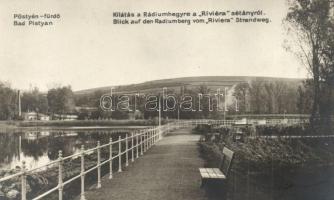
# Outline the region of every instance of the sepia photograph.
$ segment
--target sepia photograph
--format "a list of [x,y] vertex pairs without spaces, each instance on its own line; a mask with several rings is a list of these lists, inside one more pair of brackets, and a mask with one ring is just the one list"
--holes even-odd
[[0,0],[0,200],[334,200],[334,0],[170,0],[121,0]]

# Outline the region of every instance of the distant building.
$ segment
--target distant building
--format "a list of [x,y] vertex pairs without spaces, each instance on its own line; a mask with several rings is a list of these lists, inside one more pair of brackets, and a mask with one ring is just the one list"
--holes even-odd
[[91,112],[98,111],[98,107],[94,107],[82,106],[76,106],[75,109],[76,112]]
[[34,112],[26,112],[22,113],[23,119],[26,120],[32,121],[34,120],[49,121],[50,119],[51,118],[47,115],[41,113],[37,113],[33,111]]
[[38,120],[45,121],[49,121],[50,119],[51,118],[47,115],[43,114],[38,114]]
[[37,117],[37,113],[35,112],[24,112],[23,114],[22,112],[23,119],[26,120],[32,121],[33,120],[37,120],[38,118]]
[[54,120],[60,120],[71,121],[76,120],[78,119],[78,115],[70,114],[54,114],[53,117]]

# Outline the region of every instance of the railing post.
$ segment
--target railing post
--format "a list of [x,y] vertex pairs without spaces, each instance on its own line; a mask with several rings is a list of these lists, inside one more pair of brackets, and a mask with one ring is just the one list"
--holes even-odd
[[122,156],[121,153],[121,136],[119,136],[118,142],[119,140],[118,144],[119,142],[119,160],[118,158],[119,161],[118,172],[122,172],[122,168],[121,159],[122,161],[121,156]]
[[23,173],[21,177],[21,200],[26,200],[26,168],[25,161],[23,161],[22,164],[22,169],[21,169]]
[[143,155],[143,134],[141,130],[140,133],[141,131],[140,135],[140,139],[141,151],[141,155]]
[[154,145],[156,141],[156,138],[157,128],[155,128],[153,129],[152,138],[152,144]]
[[147,140],[146,138],[147,142],[147,151],[149,148],[149,144],[150,136],[149,138],[150,134],[150,129],[148,129],[147,134]]
[[154,136],[154,145],[157,140],[158,134],[157,135],[158,131],[159,133],[160,127],[159,127],[155,129]]
[[161,127],[158,127],[157,131],[156,129],[155,139],[155,143],[158,141],[160,132],[161,130],[162,132]]
[[146,149],[145,147],[146,150],[145,151],[149,150],[148,149],[148,133],[150,129],[147,129],[145,135],[145,141]]
[[153,146],[154,142],[155,128],[152,129],[151,138],[151,146]]
[[63,162],[62,157],[62,153],[61,149],[58,153],[58,173],[59,171],[58,178],[58,192],[59,200],[62,200],[63,198]]
[[150,129],[148,129],[147,132],[147,136],[146,141],[147,139],[146,143],[147,141],[147,151],[149,148],[149,139]]
[[98,141],[97,144],[97,174],[98,178],[97,176],[98,180],[97,187],[95,188],[101,188],[101,152],[100,145],[100,141]]
[[143,140],[144,144],[144,151],[145,153],[147,148],[146,145],[146,131],[145,129],[143,134],[144,142]]
[[152,128],[150,132],[150,148],[152,146],[152,142],[153,130],[155,129]]
[[152,146],[153,140],[153,136],[154,128],[152,128],[150,132],[150,149]]
[[148,146],[147,144],[149,150],[150,148],[150,137],[152,128],[151,130],[151,127],[148,131],[148,135],[147,138]]
[[81,189],[80,200],[85,200],[85,173],[84,158],[84,145],[81,145]]
[[109,143],[110,144],[109,147],[109,153],[110,151],[109,157],[109,161],[110,159],[109,164],[110,169],[109,172],[109,179],[112,179],[113,177],[113,168],[112,170],[113,164],[113,158],[112,143],[112,138],[110,138]]
[[161,134],[167,130],[161,130],[161,128],[158,128],[158,131],[156,135],[156,143],[159,139]]
[[132,131],[131,139],[132,137],[131,142],[131,146],[132,154],[131,152],[132,158],[132,162],[134,162],[134,134]]
[[126,134],[125,143],[126,143],[126,147],[125,151],[126,155],[126,166],[130,165],[129,164],[128,159],[128,134]]
[[161,131],[159,127],[158,127],[155,134],[155,139],[154,143],[156,143],[158,140],[159,132]]
[[138,133],[136,135],[136,158],[140,157],[139,156],[139,149],[138,145],[139,147]]

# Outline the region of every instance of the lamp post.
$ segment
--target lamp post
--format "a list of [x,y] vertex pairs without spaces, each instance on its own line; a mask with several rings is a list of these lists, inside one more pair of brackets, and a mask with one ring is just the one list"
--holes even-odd
[[226,99],[227,95],[227,89],[225,86],[224,91],[224,120],[226,120],[226,115],[227,113],[225,112],[229,111],[227,109],[227,97]]
[[178,123],[180,119],[180,105],[178,103]]
[[[161,138],[161,97],[159,94],[159,107],[158,116],[159,114],[158,119],[158,130],[160,138]],[[164,101],[164,98],[163,99]]]
[[22,91],[18,90],[18,115],[20,118],[22,114],[21,111],[21,92]]

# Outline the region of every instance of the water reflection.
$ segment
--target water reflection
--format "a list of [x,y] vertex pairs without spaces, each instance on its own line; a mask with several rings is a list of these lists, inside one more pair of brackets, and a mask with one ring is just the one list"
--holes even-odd
[[79,152],[82,144],[87,148],[94,147],[99,139],[103,145],[108,142],[111,135],[115,140],[119,133],[120,134],[128,133],[130,129],[111,129],[95,130],[90,129],[88,130],[81,129],[77,130],[70,129],[61,130],[25,131],[5,133],[0,133],[0,170],[5,170],[14,169],[21,166],[23,160],[26,162],[29,169],[38,167],[58,158],[58,151],[62,150],[64,156],[70,155]]

